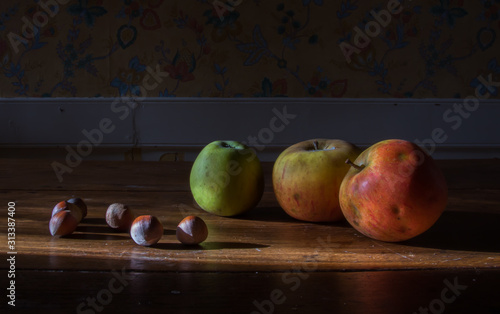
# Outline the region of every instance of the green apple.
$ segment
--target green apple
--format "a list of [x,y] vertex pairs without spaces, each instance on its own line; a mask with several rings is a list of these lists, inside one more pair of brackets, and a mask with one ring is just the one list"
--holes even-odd
[[256,206],[262,197],[264,188],[264,179],[261,164],[253,149],[237,141],[214,141],[203,148],[197,157],[192,167],[190,175],[190,188],[195,201],[204,210],[211,213],[222,216],[233,216],[241,214]]
[[281,153],[274,164],[272,178],[275,195],[281,207],[291,216],[299,220],[314,222],[329,222],[341,220],[343,216],[338,199],[340,186],[343,179],[350,167],[344,163],[347,158],[355,158],[362,152],[359,148],[352,144],[342,140],[330,139],[316,139],[301,142],[291,146]]

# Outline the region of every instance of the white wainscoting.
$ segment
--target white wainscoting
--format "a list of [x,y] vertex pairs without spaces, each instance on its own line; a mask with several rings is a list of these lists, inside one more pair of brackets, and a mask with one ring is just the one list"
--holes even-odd
[[424,142],[435,158],[500,158],[500,99],[481,100],[464,105],[464,101],[456,99],[335,99],[239,98],[224,99],[214,98],[147,98],[142,100],[127,98],[0,98],[0,157],[33,157],[64,158],[67,144],[75,148],[80,143],[88,140],[85,133],[94,135],[93,152],[84,158],[93,159],[120,159],[133,148],[142,160],[158,160],[164,153],[181,154],[188,160],[192,160],[200,149],[209,142],[218,139],[230,139],[249,142],[255,145],[262,160],[272,160],[286,147],[293,143],[312,138],[339,138],[366,147],[382,139],[395,138]]

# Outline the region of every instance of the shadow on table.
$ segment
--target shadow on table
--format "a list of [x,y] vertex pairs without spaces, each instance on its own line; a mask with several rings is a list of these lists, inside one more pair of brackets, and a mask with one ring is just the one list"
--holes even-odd
[[230,242],[203,242],[202,244],[196,245],[185,245],[181,243],[158,243],[152,247],[154,248],[168,250],[187,250],[191,251],[196,250],[209,250],[232,249],[257,249],[269,247],[269,245],[266,245],[254,243]]
[[84,240],[118,240],[131,239],[127,232],[113,230],[104,222],[105,226],[93,226],[81,225],[77,227],[75,231],[80,233],[73,233],[68,235],[64,237],[71,239]]
[[122,232],[118,232],[106,225],[104,226],[94,226],[78,225],[75,231],[79,232],[92,233],[103,233],[101,234],[108,233],[124,233]]
[[163,234],[164,235],[176,235],[176,230],[170,229],[164,229]]
[[107,226],[107,224],[105,218],[89,218],[85,217],[81,222],[83,224],[100,225]]
[[[108,233],[112,232],[121,233],[127,234],[127,232],[112,230],[107,224],[105,218],[85,218],[82,220],[82,224],[77,227],[76,231],[80,232],[93,233]],[[175,235],[177,230],[168,229],[164,229],[163,235]]]
[[284,210],[279,207],[256,207],[242,214],[230,217],[233,219],[250,220],[260,221],[279,222],[296,222],[299,221],[293,218],[284,212]]
[[[231,217],[234,219],[251,220],[267,222],[276,222],[299,223],[309,223],[304,221],[298,220],[288,215],[282,208],[278,207],[259,207],[252,209],[247,212],[237,216]],[[350,227],[346,221],[341,221],[339,222],[311,223],[321,225],[335,225],[340,227],[344,226],[346,227]]]
[[421,235],[400,244],[412,246],[449,250],[476,251],[477,252],[500,252],[500,233],[499,229],[500,223],[500,214],[486,213],[461,212],[445,211],[433,227]]
[[[114,235],[114,234],[92,233],[75,233],[68,235],[67,235],[63,237],[68,239],[87,240],[125,240],[130,239],[130,236],[129,236],[125,234],[118,234]],[[79,231],[78,228],[77,231]]]

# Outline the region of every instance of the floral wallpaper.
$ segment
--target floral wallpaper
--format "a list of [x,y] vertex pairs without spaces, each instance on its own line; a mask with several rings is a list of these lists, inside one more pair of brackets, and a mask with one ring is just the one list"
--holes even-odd
[[371,1],[349,0],[132,0],[3,0],[0,5],[0,97],[261,97],[444,98],[465,97],[472,94],[480,82],[477,77],[492,74],[494,82],[500,79],[500,0],[467,1],[462,0],[414,1],[383,0]]

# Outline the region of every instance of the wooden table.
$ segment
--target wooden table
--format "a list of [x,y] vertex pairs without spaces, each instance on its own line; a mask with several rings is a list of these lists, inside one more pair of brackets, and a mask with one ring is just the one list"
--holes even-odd
[[[25,313],[416,313],[500,313],[500,160],[454,161],[439,161],[449,183],[449,206],[435,226],[422,235],[404,243],[384,243],[364,237],[346,223],[322,224],[300,222],[288,217],[279,207],[273,195],[270,175],[272,164],[265,164],[266,188],[262,201],[257,208],[238,218],[216,217],[194,207],[188,180],[191,162],[109,162],[85,161],[59,182],[51,167],[51,160],[4,160],[0,162],[0,176],[2,251],[2,290],[8,289],[7,219],[8,202],[15,202],[15,274],[16,312]],[[138,214],[154,214],[165,226],[164,237],[155,247],[141,247],[135,244],[127,234],[114,232],[107,227],[104,217],[107,206],[115,202],[127,203]],[[88,205],[89,213],[73,235],[61,238],[49,236],[48,226],[51,210],[56,203],[74,196],[82,198]],[[186,247],[176,241],[175,230],[177,223],[187,214],[196,214],[203,218],[209,227],[209,239],[198,247]],[[4,295],[0,308],[10,308]]]

